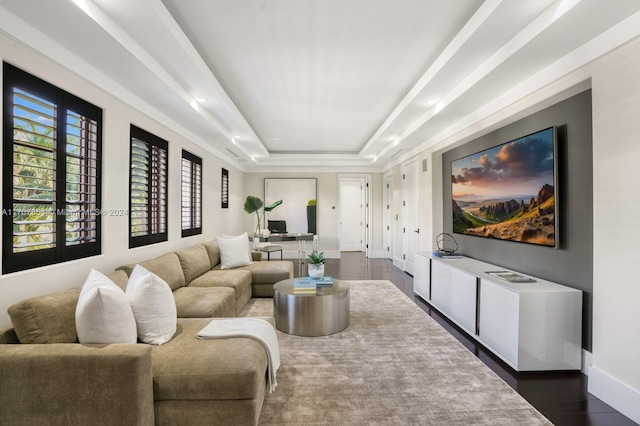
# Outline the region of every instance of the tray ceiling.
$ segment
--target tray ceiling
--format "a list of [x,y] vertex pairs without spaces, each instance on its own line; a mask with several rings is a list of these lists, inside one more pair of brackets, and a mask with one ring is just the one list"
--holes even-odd
[[571,72],[640,34],[640,3],[636,0],[538,0],[534,1],[360,0],[241,0],[59,0],[0,0],[0,30],[46,55],[246,171],[300,169],[381,170],[453,134]]

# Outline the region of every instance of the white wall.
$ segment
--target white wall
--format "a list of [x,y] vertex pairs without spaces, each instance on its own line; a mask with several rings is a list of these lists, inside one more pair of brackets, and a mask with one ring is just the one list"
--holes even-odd
[[[339,254],[338,235],[337,231],[339,222],[337,190],[338,186],[337,179],[337,174],[329,173],[316,174],[310,173],[283,174],[274,173],[246,173],[244,177],[244,198],[250,194],[264,200],[264,178],[317,178],[317,199],[316,225],[319,238],[319,250],[325,252],[326,257],[337,257],[335,253]],[[255,214],[248,214],[242,210],[243,230],[251,233],[255,230],[256,224]],[[297,257],[297,243],[291,242],[283,244],[285,251],[285,257]]]
[[423,251],[432,251],[436,249],[434,245],[436,235],[442,231],[434,228],[434,222],[442,223],[442,220],[434,216],[433,207],[434,192],[433,179],[433,175],[434,163],[431,157],[431,151],[427,151],[422,153],[420,158],[421,164],[425,159],[427,163],[427,170],[421,172],[421,191],[422,195],[421,200],[420,215],[421,227],[421,246]]
[[[243,197],[243,173],[200,147],[117,100],[107,93],[65,69],[7,38],[0,35],[0,55],[2,59],[98,106],[103,109],[103,169],[102,208],[106,210],[113,209],[128,209],[129,165],[129,130],[132,123],[169,141],[169,172],[168,241],[150,246],[133,249],[128,249],[128,216],[113,216],[107,215],[102,217],[102,255],[0,276],[0,328],[11,324],[6,310],[12,304],[24,299],[82,285],[91,267],[103,272],[109,272],[119,265],[142,260],[170,251],[187,247],[197,242],[210,240],[223,232],[234,233],[243,229],[242,217],[236,212],[242,211]],[[180,220],[180,183],[181,153],[182,147],[203,158],[203,235],[181,239]],[[221,167],[228,168],[230,176],[230,209],[221,209],[220,199],[221,177]]]
[[640,226],[636,223],[640,209],[640,77],[640,39],[608,55],[593,65],[593,92],[594,218],[594,312],[592,369],[589,379],[589,391],[628,416],[640,423],[640,291],[638,264],[640,260]]
[[390,173],[394,178],[393,180],[391,214],[391,224],[393,237],[392,254],[393,265],[404,271],[404,260],[403,256],[404,252],[404,245],[402,228],[403,220],[403,208],[402,203],[403,199],[402,184],[403,186],[402,171],[402,165],[399,164],[392,168]]
[[[264,195],[264,178],[317,178],[317,233],[319,237],[319,250],[325,252],[325,256],[329,258],[340,258],[339,231],[339,188],[338,173],[246,173],[244,177],[244,196],[253,195],[263,199]],[[382,256],[382,177],[380,173],[372,174],[371,184],[372,188],[371,206],[372,210],[372,251]],[[243,211],[243,230],[252,233],[256,225],[255,214],[250,215]],[[285,257],[297,257],[297,243],[284,243],[285,249]],[[340,173],[340,176],[347,176],[347,173]]]
[[371,257],[378,257],[380,258],[385,256],[384,252],[383,235],[384,230],[383,225],[384,218],[383,217],[384,212],[383,197],[383,176],[380,172],[372,175],[371,184],[371,193],[370,206],[372,210],[372,220],[370,226],[373,232],[370,243],[371,245]]
[[[422,181],[423,206],[422,217],[423,223],[422,248],[434,247],[433,238],[443,229],[442,153],[569,97],[587,88],[592,87],[594,212],[593,337],[592,365],[589,375],[589,392],[640,424],[640,332],[640,279],[636,268],[640,257],[640,227],[635,223],[640,209],[640,78],[640,39],[630,43],[450,138],[422,152],[420,157],[429,159],[429,171]],[[397,176],[399,167],[395,167],[392,172]]]

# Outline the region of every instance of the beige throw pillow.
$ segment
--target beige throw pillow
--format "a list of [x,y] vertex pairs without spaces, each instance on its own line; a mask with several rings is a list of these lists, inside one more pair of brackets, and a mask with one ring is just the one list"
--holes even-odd
[[104,344],[117,343],[137,343],[137,333],[136,322],[128,299],[123,290],[102,273],[92,269],[89,274],[80,292],[75,314],[76,327],[79,343],[100,343]]
[[77,336],[75,320],[75,312],[80,292],[80,288],[73,288],[51,294],[24,300],[9,307],[8,311],[16,334],[20,342],[24,344],[70,343],[77,343]]
[[177,322],[177,312],[174,298],[171,288],[162,278],[150,272],[140,265],[136,265],[129,278],[126,289],[126,294],[131,305],[137,326],[138,338],[145,343],[161,345],[169,341],[176,332]]

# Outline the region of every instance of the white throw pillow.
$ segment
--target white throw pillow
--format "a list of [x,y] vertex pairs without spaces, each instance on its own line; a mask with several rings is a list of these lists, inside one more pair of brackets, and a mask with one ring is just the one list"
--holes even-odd
[[138,338],[145,343],[161,345],[169,341],[176,332],[177,320],[177,312],[174,298],[171,288],[163,279],[147,270],[140,265],[136,265],[129,278],[126,289],[126,294],[131,305],[137,326]]
[[229,269],[242,266],[246,266],[252,264],[248,236],[246,232],[238,236],[229,236],[225,235],[217,238],[220,252],[221,262],[221,269]]
[[81,290],[76,308],[75,317],[78,339],[80,343],[137,343],[137,331],[136,322],[128,299],[123,290],[102,273],[92,269],[87,278]]

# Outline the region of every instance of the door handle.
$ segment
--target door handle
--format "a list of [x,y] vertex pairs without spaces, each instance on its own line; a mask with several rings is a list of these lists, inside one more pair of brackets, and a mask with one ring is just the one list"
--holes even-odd
[[420,232],[419,228],[413,231],[416,233],[419,233]]

